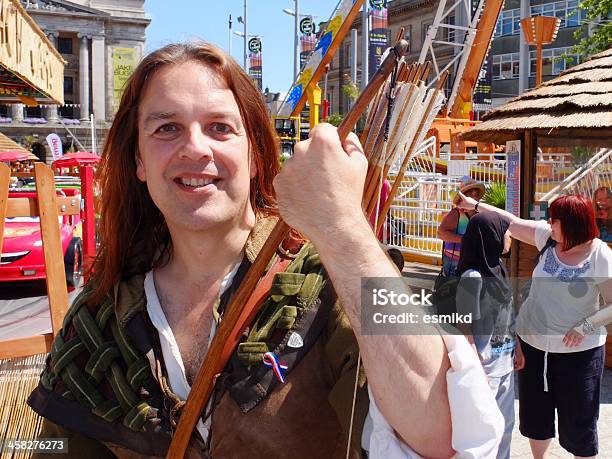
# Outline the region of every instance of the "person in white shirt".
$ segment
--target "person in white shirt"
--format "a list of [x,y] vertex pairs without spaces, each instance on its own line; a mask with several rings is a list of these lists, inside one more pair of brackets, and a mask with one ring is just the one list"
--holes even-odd
[[[612,250],[598,236],[592,202],[584,196],[569,195],[559,197],[550,205],[548,222],[523,220],[507,212],[462,195],[458,205],[465,209],[475,209],[480,212],[499,212],[511,220],[509,230],[514,238],[534,246],[542,252],[533,273],[529,294],[521,307],[517,320],[517,354],[523,354],[524,368],[519,372],[520,432],[529,438],[534,458],[544,458],[555,434],[554,423],[556,410],[558,420],[560,445],[577,457],[595,457],[598,452],[597,421],[599,413],[599,395],[604,363],[605,325],[612,323]],[[605,304],[600,308],[600,296]]]

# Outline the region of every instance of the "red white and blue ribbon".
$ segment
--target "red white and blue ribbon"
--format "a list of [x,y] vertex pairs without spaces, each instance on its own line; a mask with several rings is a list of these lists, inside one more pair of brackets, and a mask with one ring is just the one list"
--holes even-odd
[[266,352],[263,358],[263,362],[267,367],[271,367],[278,381],[285,384],[284,372],[288,367],[280,362],[278,358],[274,353],[270,352]]

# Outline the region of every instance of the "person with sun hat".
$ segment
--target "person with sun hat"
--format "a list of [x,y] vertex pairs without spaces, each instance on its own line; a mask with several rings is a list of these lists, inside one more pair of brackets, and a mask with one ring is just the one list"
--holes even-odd
[[[450,276],[455,275],[461,252],[461,243],[462,237],[466,230],[469,220],[476,212],[472,211],[467,211],[454,207],[443,217],[437,233],[438,238],[443,240],[443,272],[445,276]],[[471,197],[477,201],[481,200],[485,193],[485,189],[484,185],[468,176],[464,176],[461,180],[459,191],[465,195]]]

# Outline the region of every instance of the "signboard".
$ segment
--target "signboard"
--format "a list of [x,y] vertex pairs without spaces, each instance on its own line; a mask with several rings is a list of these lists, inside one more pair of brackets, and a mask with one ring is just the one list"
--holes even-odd
[[537,202],[529,206],[529,218],[533,220],[548,220],[548,202]]
[[63,146],[60,137],[54,133],[50,133],[46,138],[47,143],[51,151],[52,155],[54,161],[60,159],[63,154]]
[[308,60],[315,48],[317,40],[315,33],[315,25],[312,16],[307,16],[302,18],[299,24],[300,32],[300,43],[301,47],[300,54],[300,70]]
[[134,48],[129,48],[113,47],[113,83],[114,97],[113,101],[114,111],[116,112],[119,106],[125,84],[133,72],[137,65],[137,50]]
[[301,19],[299,24],[300,32],[304,35],[310,35],[314,34],[314,22],[312,16],[307,16]]
[[253,37],[248,40],[248,72],[249,76],[253,79],[257,86],[260,91],[262,91],[262,45],[260,37]]
[[486,59],[480,71],[476,86],[474,90],[473,98],[474,110],[485,111],[491,109],[492,105],[492,57],[490,54]]
[[506,142],[507,173],[506,180],[506,211],[520,217],[521,200],[520,191],[520,164],[521,144],[520,140]]
[[261,41],[259,37],[255,37],[248,40],[248,48],[251,53],[257,53],[261,52],[262,47],[261,46]]
[[373,76],[380,66],[382,56],[387,48],[388,44],[387,35],[388,35],[387,22],[387,4],[386,0],[368,0],[370,4],[369,17],[370,15],[369,34],[368,80]]

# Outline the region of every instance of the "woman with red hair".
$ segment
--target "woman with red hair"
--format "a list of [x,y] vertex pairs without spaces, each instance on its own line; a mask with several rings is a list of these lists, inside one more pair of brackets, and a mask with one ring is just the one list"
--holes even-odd
[[[514,238],[537,247],[540,252],[538,263],[534,270],[528,297],[521,306],[517,319],[517,370],[519,368],[520,432],[529,439],[534,458],[544,458],[555,434],[555,410],[558,418],[560,445],[577,457],[595,457],[598,452],[597,422],[599,414],[600,385],[604,366],[605,325],[612,322],[612,250],[599,237],[592,202],[584,196],[570,195],[559,197],[549,206],[549,221],[533,221],[521,219],[514,215],[460,194],[459,208],[481,212],[499,212],[511,220],[509,230]],[[604,306],[600,308],[600,295],[604,301]]]

